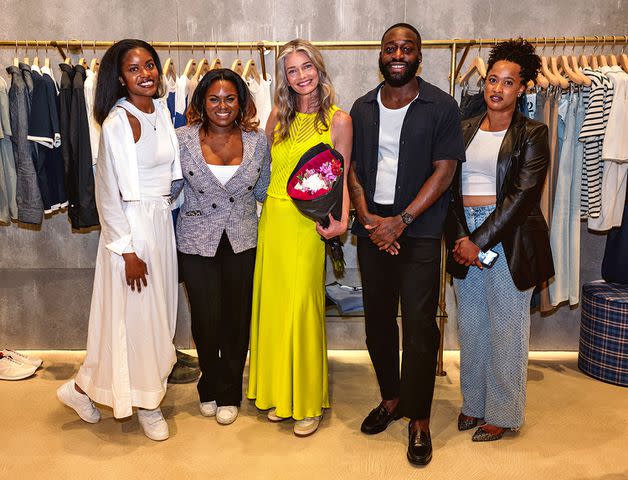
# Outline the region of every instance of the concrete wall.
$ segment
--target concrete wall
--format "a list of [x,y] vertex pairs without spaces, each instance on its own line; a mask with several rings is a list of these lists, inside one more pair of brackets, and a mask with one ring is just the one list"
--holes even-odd
[[[627,23],[626,3],[621,0],[577,1],[505,0],[404,1],[348,0],[309,2],[282,0],[234,0],[227,2],[195,0],[157,0],[148,4],[144,2],[77,0],[57,1],[45,0],[0,0],[0,37],[7,39],[41,40],[48,39],[110,40],[131,37],[163,41],[215,41],[288,40],[298,36],[313,40],[378,40],[386,26],[399,21],[415,23],[425,39],[528,36],[621,35]],[[40,229],[13,225],[0,227],[0,346],[5,344],[17,348],[84,348],[98,232],[72,232],[65,215],[58,214],[46,219]],[[354,100],[378,82],[377,51],[327,50],[324,55],[339,95],[339,105],[348,110]],[[548,317],[534,316],[531,345],[533,349],[577,349],[580,311],[564,307]],[[329,318],[330,348],[363,348],[361,319]],[[445,48],[425,48],[422,76],[447,91],[449,51]],[[604,238],[587,233],[583,226],[582,247],[582,281],[599,278]],[[182,290],[177,344],[183,346],[191,345],[187,304]],[[450,318],[446,332],[446,347],[455,349],[455,302],[450,290],[448,300]],[[180,71],[190,55],[200,58],[203,52],[171,51]],[[0,48],[0,65],[10,65],[15,54],[14,48]],[[230,65],[236,52],[218,52],[223,64]],[[347,246],[348,266],[355,267],[355,248]],[[61,60],[56,51],[50,50],[49,55],[54,64]],[[275,69],[270,54],[267,64],[271,73]],[[86,43],[84,56],[91,58],[93,54]],[[170,55],[166,49],[159,52],[163,59]],[[248,58],[249,53],[243,48],[239,56]],[[24,48],[19,48],[19,57],[25,56]]]

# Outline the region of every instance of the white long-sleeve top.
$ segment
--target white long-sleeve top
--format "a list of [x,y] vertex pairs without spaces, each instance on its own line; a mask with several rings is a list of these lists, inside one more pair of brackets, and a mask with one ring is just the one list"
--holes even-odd
[[[117,102],[102,125],[98,162],[96,168],[96,183],[95,188],[96,200],[101,226],[101,231],[107,248],[117,254],[133,252],[131,230],[124,209],[124,202],[140,201],[140,188],[136,148],[132,130],[125,110],[117,106],[127,99],[123,98]],[[169,126],[168,133],[176,156],[172,165],[172,181],[182,179],[178,141],[167,108],[157,100],[153,100],[158,117]]]

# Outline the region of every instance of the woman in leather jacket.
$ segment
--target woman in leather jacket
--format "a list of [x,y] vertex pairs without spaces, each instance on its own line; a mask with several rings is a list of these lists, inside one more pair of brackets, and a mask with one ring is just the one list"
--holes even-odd
[[[547,224],[538,206],[549,163],[548,126],[525,117],[516,110],[517,98],[524,94],[528,82],[535,79],[541,62],[532,45],[520,39],[497,44],[490,52],[484,95],[487,106],[487,113],[464,121],[463,126],[467,161],[459,166],[452,184],[452,197],[447,222],[446,233],[449,249],[448,272],[452,274],[457,298],[463,404],[458,420],[458,430],[467,430],[480,425],[472,437],[473,441],[499,440],[506,429],[517,430],[523,423],[524,415],[530,317],[530,304],[533,288],[554,274]],[[494,252],[499,256],[491,267],[481,262],[482,255]]]

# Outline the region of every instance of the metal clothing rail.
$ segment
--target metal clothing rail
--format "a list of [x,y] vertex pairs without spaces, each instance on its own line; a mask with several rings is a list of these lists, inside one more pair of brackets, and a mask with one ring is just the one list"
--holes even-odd
[[[422,40],[422,47],[444,47],[450,49],[449,80],[449,92],[452,97],[455,93],[455,80],[472,46],[488,46],[513,38],[453,39]],[[149,43],[156,49],[195,50],[257,50],[263,55],[265,50],[274,50],[276,60],[280,49],[286,42],[269,41],[219,42],[153,41]],[[628,44],[628,35],[602,35],[550,37],[542,36],[525,38],[529,43],[546,48],[566,47],[579,45],[605,48]],[[39,49],[56,48],[65,60],[66,54],[64,50],[107,48],[113,45],[114,41],[78,40],[0,40],[0,47],[22,48],[38,51]],[[444,329],[448,317],[446,306],[446,249],[443,241],[441,252],[441,272],[438,309],[439,327],[441,333],[436,375],[442,376],[446,375],[443,365]],[[379,49],[381,44],[379,40],[363,41],[312,41],[319,49],[337,50]],[[464,48],[460,61],[457,63],[457,55],[460,48]]]

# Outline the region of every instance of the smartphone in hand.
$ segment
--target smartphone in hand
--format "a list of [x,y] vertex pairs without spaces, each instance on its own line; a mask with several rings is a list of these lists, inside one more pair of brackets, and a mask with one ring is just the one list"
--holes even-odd
[[489,249],[486,251],[482,251],[478,254],[478,258],[484,267],[491,268],[497,260],[500,254]]

